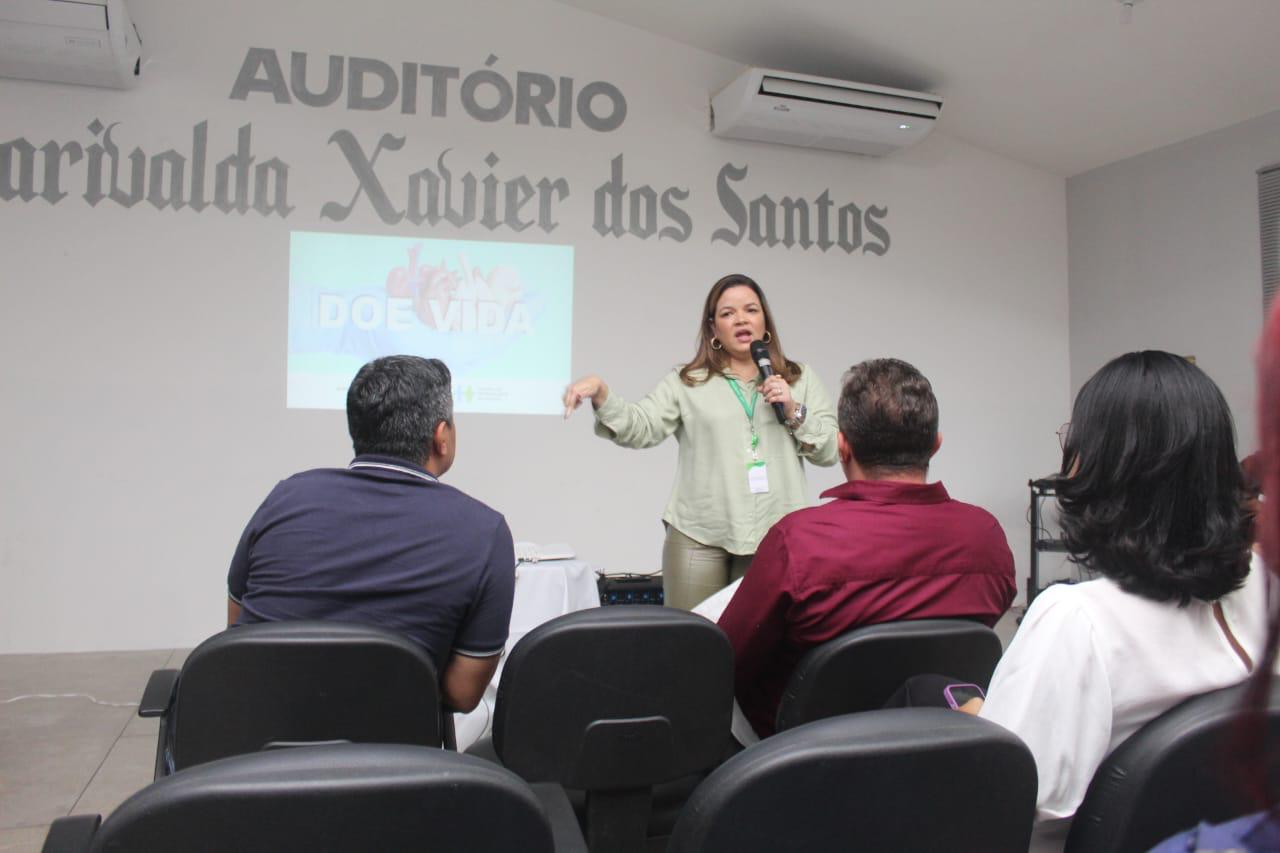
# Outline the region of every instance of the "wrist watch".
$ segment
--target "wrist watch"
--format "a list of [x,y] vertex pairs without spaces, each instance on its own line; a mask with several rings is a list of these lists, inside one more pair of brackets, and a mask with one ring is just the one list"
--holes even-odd
[[793,430],[804,424],[807,414],[807,407],[803,404],[798,404],[795,409],[793,416],[785,421],[785,426],[789,429]]

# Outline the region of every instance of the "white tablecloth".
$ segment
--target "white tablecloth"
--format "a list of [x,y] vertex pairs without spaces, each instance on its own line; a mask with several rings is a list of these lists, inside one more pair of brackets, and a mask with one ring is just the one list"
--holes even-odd
[[599,606],[599,597],[594,570],[587,563],[577,560],[555,560],[532,563],[521,563],[517,566],[513,606],[509,634],[502,660],[479,705],[471,713],[454,715],[458,751],[464,750],[474,742],[490,733],[498,683],[508,654],[517,642],[532,629],[560,615]]

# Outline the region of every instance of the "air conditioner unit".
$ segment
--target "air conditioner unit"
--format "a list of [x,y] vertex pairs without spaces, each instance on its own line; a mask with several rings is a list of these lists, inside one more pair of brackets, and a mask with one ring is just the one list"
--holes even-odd
[[920,141],[931,131],[941,111],[942,99],[933,95],[833,79],[762,69],[749,69],[712,98],[712,132],[717,136],[882,156]]
[[141,41],[126,8],[125,0],[5,0],[0,5],[0,76],[118,88],[135,86],[141,69]]

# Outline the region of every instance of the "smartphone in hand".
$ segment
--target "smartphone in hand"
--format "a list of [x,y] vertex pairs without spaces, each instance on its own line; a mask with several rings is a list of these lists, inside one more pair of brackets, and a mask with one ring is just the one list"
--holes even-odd
[[944,697],[950,708],[958,709],[967,702],[975,698],[986,699],[983,691],[978,685],[969,683],[948,684],[944,689]]

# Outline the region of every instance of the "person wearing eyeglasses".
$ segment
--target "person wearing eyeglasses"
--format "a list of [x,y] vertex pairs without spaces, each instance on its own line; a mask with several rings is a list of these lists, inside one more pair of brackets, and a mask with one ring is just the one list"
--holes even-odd
[[1230,410],[1218,387],[1201,369],[1168,352],[1144,351],[1117,357],[1096,373],[1077,394],[1065,442],[1057,491],[1064,542],[1073,559],[1101,576],[1079,584],[1050,586],[1035,599],[993,676],[985,703],[978,699],[963,707],[1016,733],[1030,748],[1038,769],[1037,827],[1032,850],[1060,849],[1072,818],[1102,758],[1146,723],[1184,699],[1246,679],[1266,646],[1266,593],[1262,569],[1250,567],[1250,523],[1242,501],[1243,486]]

